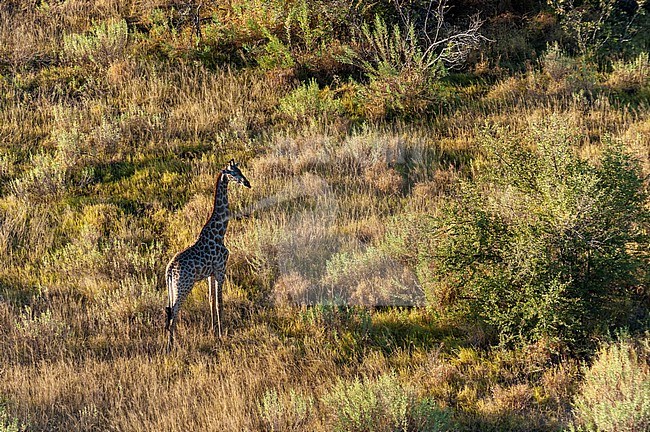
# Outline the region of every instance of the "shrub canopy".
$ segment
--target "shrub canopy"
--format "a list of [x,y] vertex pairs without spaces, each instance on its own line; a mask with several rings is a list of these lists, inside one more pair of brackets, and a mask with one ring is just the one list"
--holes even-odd
[[644,192],[638,164],[615,143],[607,143],[598,161],[592,163],[577,156],[579,137],[572,129],[557,119],[552,119],[544,124],[535,126],[523,137],[516,137],[507,129],[486,129],[481,145],[482,157],[474,163],[475,179],[461,183],[459,197],[448,200],[441,214],[430,219],[426,236],[429,247],[422,248],[419,271],[426,288],[429,301],[444,311],[458,314],[498,331],[503,342],[544,340],[573,348],[585,347],[591,337],[612,327],[631,324],[648,310],[642,299],[648,267],[647,241],[648,213],[644,206]]

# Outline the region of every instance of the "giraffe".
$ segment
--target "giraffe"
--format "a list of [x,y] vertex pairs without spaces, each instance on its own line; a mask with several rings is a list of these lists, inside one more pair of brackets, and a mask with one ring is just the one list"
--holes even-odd
[[166,278],[169,302],[166,311],[167,317],[166,328],[169,332],[168,351],[172,349],[177,318],[181,307],[196,282],[208,278],[212,330],[221,337],[222,335],[222,320],[223,314],[222,291],[225,274],[225,268],[229,253],[223,242],[228,223],[229,215],[227,189],[228,183],[232,181],[249,188],[251,187],[249,182],[241,172],[233,158],[221,172],[216,183],[213,209],[211,214],[194,244],[174,256],[166,267]]

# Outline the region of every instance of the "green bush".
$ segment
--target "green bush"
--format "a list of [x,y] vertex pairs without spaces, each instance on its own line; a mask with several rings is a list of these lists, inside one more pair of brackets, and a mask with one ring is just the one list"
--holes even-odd
[[626,54],[635,54],[648,48],[649,41],[646,29],[650,20],[644,2],[623,2],[615,0],[588,0],[581,2],[562,0],[549,0],[549,4],[554,10],[566,35],[566,41],[582,56],[603,59],[608,56]]
[[276,390],[272,389],[266,391],[263,396],[258,405],[259,413],[266,430],[279,431],[304,430],[305,426],[312,415],[314,410],[314,403],[313,398],[304,396],[291,389],[287,395],[279,395]]
[[26,426],[20,423],[18,419],[11,417],[6,411],[4,405],[0,404],[0,432],[21,432],[27,430]]
[[650,96],[650,57],[648,52],[642,52],[633,60],[628,62],[621,60],[613,63],[612,68],[612,72],[609,77],[607,83],[612,89],[632,94],[641,92],[645,92],[646,96]]
[[436,51],[423,49],[420,45],[413,24],[404,32],[396,25],[389,27],[381,17],[376,15],[372,28],[368,23],[364,23],[362,30],[363,40],[368,47],[368,52],[364,53],[348,48],[342,60],[357,66],[372,79],[379,79],[384,76],[392,76],[399,75],[402,70],[411,69],[435,77],[441,76],[444,72],[442,61]]
[[621,325],[629,325],[631,320],[647,312],[641,288],[647,275],[648,213],[638,164],[617,144],[606,143],[599,161],[592,164],[575,155],[579,135],[558,118],[553,118],[520,137],[505,129],[487,129],[481,147],[483,158],[474,162],[475,179],[462,183],[458,199],[448,199],[440,215],[432,218],[425,224],[418,271],[430,302],[441,310],[484,325],[500,334],[502,342],[527,342],[546,341],[559,348],[588,349],[590,337]]
[[98,23],[93,26],[89,34],[85,35],[77,34],[69,34],[64,36],[63,43],[64,52],[71,62],[80,61],[86,61],[101,67],[107,67],[115,60],[119,60],[125,57],[126,50],[128,42],[128,28],[125,20],[115,20],[111,21]]
[[647,362],[648,342],[647,338],[641,350],[630,341],[622,341],[603,346],[600,350],[593,364],[584,370],[584,382],[574,401],[574,428],[583,431],[614,431],[619,432],[646,431],[650,429],[650,369]]
[[543,72],[550,77],[550,81],[544,91],[551,94],[573,94],[583,92],[592,92],[597,89],[599,78],[595,66],[583,59],[569,56],[566,52],[562,50],[557,42],[548,47],[541,60]]
[[312,119],[325,119],[342,114],[343,110],[341,102],[334,98],[333,92],[327,87],[320,89],[318,83],[313,79],[308,82],[298,87],[280,100],[280,111],[289,118],[294,121],[306,121]]
[[423,48],[419,42],[413,24],[403,32],[398,25],[390,27],[380,16],[376,16],[372,27],[366,22],[362,28],[362,41],[368,47],[364,50],[355,50],[348,47],[341,60],[356,66],[364,72],[369,79],[368,85],[362,89],[361,95],[364,100],[366,116],[372,118],[398,115],[409,116],[419,114],[427,110],[436,99],[436,81],[446,73],[440,53],[434,50]]
[[331,414],[330,419],[330,424],[333,430],[346,432],[365,431],[437,431],[454,430],[449,411],[440,408],[433,402],[427,399],[419,400],[411,389],[402,385],[394,376],[384,375],[375,380],[369,380],[348,382],[341,380],[324,399],[324,403]]
[[270,70],[277,68],[291,68],[295,66],[295,61],[292,55],[290,47],[282,42],[279,37],[273,34],[267,29],[263,29],[263,34],[269,41],[264,45],[262,54],[257,59],[258,63],[263,69]]
[[66,188],[66,167],[62,167],[57,158],[45,153],[40,153],[32,156],[31,161],[32,167],[19,178],[14,179],[10,183],[10,190],[18,199],[26,201],[33,200],[46,200],[58,197],[62,195]]

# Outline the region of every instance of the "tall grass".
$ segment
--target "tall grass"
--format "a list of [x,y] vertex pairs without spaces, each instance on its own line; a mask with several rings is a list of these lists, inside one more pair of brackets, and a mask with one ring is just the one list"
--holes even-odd
[[[548,53],[540,68],[496,82],[435,83],[436,101],[408,100],[422,118],[391,118],[365,94],[382,91],[336,59],[344,43],[354,43],[354,22],[374,16],[383,6],[334,2],[234,1],[227,4],[205,1],[198,15],[203,37],[197,38],[190,3],[97,1],[27,2],[15,0],[0,6],[0,430],[363,430],[556,430],[570,423],[573,397],[581,379],[577,359],[559,357],[544,341],[511,349],[487,347],[490,337],[481,326],[447,317],[424,305],[423,280],[418,271],[417,222],[440,211],[442,200],[457,198],[458,184],[476,175],[480,124],[493,124],[520,134],[540,119],[560,115],[578,136],[576,150],[584,160],[598,161],[605,135],[637,154],[647,175],[650,164],[644,56],[631,63],[616,63],[612,73],[587,73],[561,51]],[[164,263],[196,238],[209,212],[217,172],[229,158],[239,159],[254,188],[230,190],[232,219],[225,242],[231,251],[225,291],[225,337],[219,341],[210,334],[206,283],[197,285],[181,314],[177,351],[164,355]],[[280,53],[293,61],[282,65]]]

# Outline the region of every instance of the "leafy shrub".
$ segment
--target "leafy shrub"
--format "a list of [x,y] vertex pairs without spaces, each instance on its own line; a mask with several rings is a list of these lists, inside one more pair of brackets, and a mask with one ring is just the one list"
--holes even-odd
[[295,66],[295,61],[292,55],[290,47],[285,44],[275,35],[266,29],[264,29],[264,34],[268,41],[263,48],[263,54],[256,59],[261,67],[268,70],[279,68],[291,68]]
[[549,0],[549,4],[554,10],[571,45],[581,56],[601,58],[612,53],[630,53],[640,49],[648,49],[648,40],[646,30],[649,18],[644,2],[625,2],[614,0],[589,0],[582,2],[577,2],[569,0]]
[[284,97],[280,101],[280,109],[283,114],[295,121],[305,121],[309,119],[325,119],[342,113],[342,106],[339,100],[335,99],[332,91],[327,87],[321,90],[315,80],[310,80],[309,82],[300,86]]
[[579,92],[591,92],[595,90],[598,79],[594,66],[582,59],[569,56],[556,42],[548,47],[541,60],[543,72],[551,78],[550,82],[546,91],[552,94],[573,94]]
[[602,346],[593,364],[584,370],[585,377],[580,391],[574,399],[574,428],[583,431],[614,431],[621,432],[650,430],[650,370],[647,357],[649,351],[648,341],[646,338],[642,351],[629,339]]
[[124,56],[126,51],[128,40],[128,30],[126,20],[112,20],[107,22],[101,22],[94,25],[91,29],[88,35],[70,34],[64,36],[63,45],[64,52],[71,61],[83,61],[92,63],[96,66],[107,67],[115,60],[121,60]]
[[277,391],[272,389],[265,392],[258,405],[259,412],[265,426],[271,431],[280,431],[303,430],[311,415],[312,415],[314,402],[311,397],[306,397],[298,393],[291,389],[287,395],[279,395]]
[[577,61],[562,50],[557,42],[548,47],[548,48],[541,60],[541,63],[544,71],[555,81],[559,81],[576,71]]
[[45,153],[33,155],[31,159],[32,168],[24,173],[21,177],[11,181],[10,186],[11,192],[18,198],[25,201],[34,200],[50,200],[58,197],[66,190],[66,167],[61,165],[59,159]]
[[333,430],[350,432],[359,431],[435,431],[454,430],[449,411],[439,408],[433,401],[426,399],[420,400],[416,396],[414,391],[402,385],[394,376],[384,375],[375,380],[362,380],[357,379],[353,382],[339,381],[323,400],[330,413],[330,423]]
[[376,16],[373,28],[366,22],[362,28],[363,39],[368,47],[366,53],[348,48],[342,60],[360,68],[370,79],[369,85],[362,90],[361,95],[365,102],[367,116],[371,118],[379,118],[389,115],[412,115],[425,111],[435,99],[435,90],[434,81],[445,74],[443,63],[436,51],[423,49],[418,42],[413,24],[404,32],[396,25],[390,28],[380,16]]
[[436,91],[438,87],[430,77],[416,70],[404,70],[395,75],[385,75],[371,79],[369,84],[360,90],[359,97],[363,101],[362,105],[364,116],[373,120],[379,120],[386,117],[411,117],[425,113],[437,102],[445,100]]
[[[350,28],[350,15],[357,6],[346,2],[312,2],[301,0],[295,2],[248,0],[240,2],[234,2],[220,9],[213,17],[213,23],[208,25],[205,34],[209,37],[201,42],[216,48],[210,54],[219,55],[225,51],[233,51],[233,57],[245,57],[256,62],[262,69],[278,71],[280,69],[286,71],[290,70],[308,75],[312,72],[333,77],[342,65],[333,56],[341,44],[337,38],[346,38]],[[224,40],[229,41],[230,48],[224,46]],[[222,11],[227,11],[222,17],[216,16]],[[244,52],[239,49],[243,44],[245,48]]]
[[377,79],[383,76],[392,76],[399,75],[400,71],[407,69],[416,70],[434,77],[438,77],[444,73],[443,65],[436,52],[432,50],[426,51],[419,45],[414,26],[408,27],[405,35],[398,25],[390,27],[378,14],[375,18],[373,28],[366,22],[362,28],[362,34],[364,41],[368,46],[368,53],[362,53],[348,48],[343,60],[356,65],[372,79]]
[[21,432],[27,430],[26,426],[24,424],[20,423],[18,419],[11,417],[6,411],[4,405],[0,404],[0,432]]
[[74,333],[70,324],[62,317],[50,309],[39,311],[29,306],[25,306],[15,325],[15,335],[21,340],[21,348],[24,353],[29,352],[33,356],[45,356],[53,350],[60,348],[61,341],[71,337]]
[[42,339],[48,338],[51,341],[66,335],[67,331],[67,326],[65,322],[55,319],[49,309],[37,315],[29,306],[26,306],[21,315],[19,324],[17,322],[17,328],[25,338]]
[[487,130],[482,145],[484,160],[475,162],[476,178],[461,185],[459,200],[448,200],[440,215],[432,218],[424,229],[426,239],[421,248],[419,274],[430,302],[442,310],[488,326],[501,334],[502,341],[545,341],[576,349],[587,348],[589,337],[610,327],[629,324],[631,319],[647,312],[637,287],[641,286],[647,271],[647,240],[648,212],[644,207],[646,200],[638,164],[616,144],[605,144],[599,164],[590,164],[575,155],[578,134],[557,118],[552,118],[548,123],[533,127],[532,132],[518,138],[506,129]]
[[496,102],[512,99],[525,103],[529,103],[534,100],[553,100],[558,97],[577,96],[588,99],[600,89],[600,77],[594,64],[586,61],[585,59],[571,56],[556,43],[550,45],[540,59],[541,70],[531,70],[521,76],[510,76],[490,88],[487,99]]
[[650,84],[650,58],[647,52],[643,52],[636,57],[633,61],[629,62],[622,60],[613,63],[612,67],[613,69],[608,79],[607,84],[612,88],[616,90],[631,93],[635,93],[644,90],[648,91]]
[[[62,127],[54,127],[51,132],[51,139],[55,145],[55,150],[53,154],[45,151],[31,155],[30,161],[30,169],[25,170],[21,176],[11,181],[9,186],[11,191],[18,199],[45,202],[61,196],[72,188],[86,186],[92,181],[94,174],[93,167],[89,165],[90,157],[87,143],[88,137],[74,121],[73,124]],[[66,112],[61,109],[55,109],[55,117],[59,123]]]
[[445,22],[445,13],[448,9],[445,2],[429,2],[428,9],[418,12],[423,16],[417,24],[411,17],[406,6],[396,4],[401,23],[390,26],[382,16],[376,15],[373,23],[365,22],[361,27],[360,38],[352,46],[348,46],[340,57],[342,61],[358,67],[370,81],[360,95],[366,102],[366,116],[372,119],[396,116],[408,117],[421,114],[433,107],[434,103],[444,99],[438,81],[446,74],[447,68],[457,68],[462,66],[470,52],[486,39],[478,32],[483,23],[476,15],[469,19],[468,29],[461,30]]

